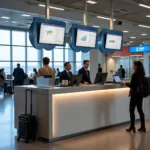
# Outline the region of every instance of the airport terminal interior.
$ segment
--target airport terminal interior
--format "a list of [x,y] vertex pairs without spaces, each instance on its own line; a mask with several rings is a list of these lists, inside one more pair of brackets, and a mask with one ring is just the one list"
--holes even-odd
[[[137,108],[135,111],[135,120],[136,133],[132,127],[131,132],[125,132],[130,126],[130,113],[129,108],[131,104],[130,97],[133,89],[126,86],[131,80],[132,76],[136,71],[133,70],[133,64],[140,61],[145,70],[145,78],[150,82],[150,0],[1,0],[0,5],[0,107],[0,150],[102,150],[150,150],[150,83],[147,87],[149,95],[144,96],[142,107],[145,115],[145,124],[143,132],[139,132],[141,115],[140,117]],[[34,115],[37,120],[32,122],[20,119],[26,116],[32,119]],[[31,109],[30,98],[32,98],[32,116],[30,113]],[[23,70],[23,79],[16,80],[20,78]],[[44,72],[44,67],[49,69]],[[28,102],[26,106],[26,99]],[[32,135],[30,138],[28,134]]]

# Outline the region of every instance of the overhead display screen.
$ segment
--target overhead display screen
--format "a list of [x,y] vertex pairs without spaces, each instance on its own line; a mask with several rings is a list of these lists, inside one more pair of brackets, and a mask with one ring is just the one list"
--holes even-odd
[[47,24],[43,23],[41,25],[40,32],[39,43],[44,44],[51,44],[58,45],[62,45],[64,44],[65,32],[65,26],[51,24]]
[[83,47],[95,48],[96,44],[97,33],[98,32],[89,30],[83,29],[77,29],[76,45],[76,46]]
[[121,50],[122,40],[122,36],[113,34],[107,34],[106,39],[106,43],[105,48],[108,49],[117,50]]

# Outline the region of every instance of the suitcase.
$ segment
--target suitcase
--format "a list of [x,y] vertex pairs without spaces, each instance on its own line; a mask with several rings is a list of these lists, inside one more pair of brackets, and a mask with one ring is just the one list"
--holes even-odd
[[6,89],[6,93],[9,94],[13,94],[12,86],[7,86]]
[[[18,119],[19,119],[18,124],[18,136],[17,141],[20,141],[20,138],[25,139],[26,144],[27,143],[32,140],[33,141],[35,141],[36,137],[36,117],[32,115],[32,90],[27,89],[25,92],[25,114],[21,114]],[[30,114],[27,114],[27,93],[30,92],[31,99],[30,110]]]

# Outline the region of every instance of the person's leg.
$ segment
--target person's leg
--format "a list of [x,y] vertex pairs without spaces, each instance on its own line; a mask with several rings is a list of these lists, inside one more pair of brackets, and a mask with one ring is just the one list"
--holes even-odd
[[137,97],[137,109],[140,116],[141,124],[141,128],[144,129],[145,129],[145,117],[142,106],[143,102],[143,98]]
[[131,128],[135,128],[135,109],[136,105],[135,102],[134,97],[131,97],[130,102],[129,110],[130,114],[131,125],[130,126]]

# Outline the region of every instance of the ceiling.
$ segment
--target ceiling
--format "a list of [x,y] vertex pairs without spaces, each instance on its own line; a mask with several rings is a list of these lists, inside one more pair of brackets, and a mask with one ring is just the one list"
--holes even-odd
[[[114,17],[118,20],[116,21],[120,20],[124,23],[120,26],[119,26],[115,24],[114,27],[115,29],[123,31],[124,30],[128,30],[129,32],[124,34],[124,42],[126,43],[130,41],[131,41],[135,42],[132,44],[142,44],[143,41],[150,41],[150,29],[142,28],[138,27],[138,24],[150,25],[150,18],[146,18],[145,16],[150,14],[150,9],[144,8],[138,6],[138,3],[142,3],[146,4],[150,6],[150,0],[114,0]],[[30,24],[35,16],[40,17],[44,17],[44,12],[45,14],[44,8],[38,6],[38,4],[44,4],[45,0],[6,0],[2,3],[0,3],[0,26],[15,27],[20,28],[24,28],[28,29]],[[82,11],[84,7],[84,0],[50,0],[50,5],[54,6],[58,6],[65,9],[65,11],[51,10],[51,19],[56,19],[69,22],[67,24],[67,29],[71,28],[71,23],[82,23]],[[98,15],[109,17],[110,15],[111,9],[111,5],[110,0],[98,0],[98,4],[94,5],[88,4],[88,25],[96,25],[100,26],[100,30],[103,28],[109,28],[109,22],[108,20],[98,19],[97,16]],[[25,14],[23,13],[31,15],[28,17],[24,17],[20,15]],[[2,16],[7,16],[11,18],[9,19],[5,19],[1,18]],[[147,36],[141,36],[142,33],[147,33]],[[129,38],[133,36],[137,38],[135,39],[131,39]]]

